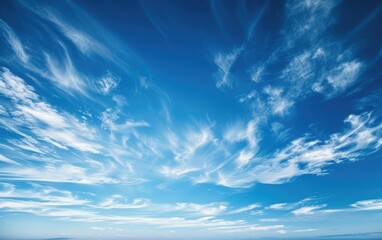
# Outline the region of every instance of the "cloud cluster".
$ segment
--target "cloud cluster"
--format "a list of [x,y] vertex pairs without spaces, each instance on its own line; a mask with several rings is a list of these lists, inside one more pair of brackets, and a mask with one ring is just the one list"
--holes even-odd
[[[158,206],[162,208],[169,208],[165,206],[158,205],[150,209],[151,204],[148,200],[142,199],[134,199],[132,203],[120,203],[115,201],[123,199],[121,195],[114,195],[104,201],[98,203],[94,203],[88,200],[80,198],[69,191],[59,189],[44,185],[34,184],[28,189],[20,189],[11,184],[4,183],[0,185],[0,208],[4,211],[28,213],[70,221],[99,222],[107,222],[117,224],[151,225],[161,228],[184,228],[205,229],[216,233],[239,232],[247,232],[266,231],[276,229],[282,229],[284,225],[268,225],[264,226],[255,224],[251,224],[243,220],[229,220],[215,217],[220,213],[229,207],[225,204],[221,203],[217,204],[212,203],[203,205],[192,203],[178,203],[174,206],[171,206],[171,209],[181,215],[194,211],[199,213],[202,217],[152,217],[134,213],[127,216],[123,214],[117,214],[111,215],[103,211],[110,209],[129,210],[134,209],[143,210],[147,215],[158,210]],[[234,211],[236,214],[246,210],[243,208]],[[253,205],[244,208],[249,209],[257,206]],[[75,208],[82,205],[81,209]]]
[[[342,132],[332,134],[325,140],[316,139],[309,135],[295,139],[288,145],[268,155],[256,155],[255,147],[258,141],[254,129],[257,129],[250,123],[240,132],[237,126],[233,126],[234,130],[229,130],[221,141],[211,133],[202,139],[210,139],[210,141],[196,141],[201,148],[198,153],[192,145],[187,149],[193,150],[191,154],[185,154],[181,160],[175,161],[175,167],[163,166],[163,173],[167,176],[174,174],[178,176],[187,176],[195,182],[210,182],[229,187],[248,187],[258,182],[272,184],[284,183],[297,176],[308,174],[320,175],[325,174],[325,167],[331,164],[347,161],[354,161],[373,153],[381,148],[381,139],[382,124],[376,123],[370,112],[359,115],[349,115],[343,122],[348,125]],[[238,151],[235,147],[235,141],[244,141],[246,146]],[[227,161],[219,161],[224,155]],[[231,148],[235,152],[229,152]],[[180,158],[175,155],[175,159]]]

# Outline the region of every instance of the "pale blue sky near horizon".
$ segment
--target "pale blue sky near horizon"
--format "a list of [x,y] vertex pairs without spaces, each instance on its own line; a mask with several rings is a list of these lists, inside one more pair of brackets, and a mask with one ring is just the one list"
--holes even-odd
[[232,240],[257,239],[382,239],[382,30],[382,2],[375,0],[321,1],[317,0],[281,1],[210,0],[124,1],[18,1],[0,0],[0,239],[101,239],[223,239]]

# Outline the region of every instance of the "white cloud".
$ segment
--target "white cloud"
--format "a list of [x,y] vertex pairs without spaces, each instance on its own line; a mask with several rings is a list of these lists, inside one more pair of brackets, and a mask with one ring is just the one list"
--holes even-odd
[[98,227],[91,227],[91,229],[103,231],[107,229],[106,228]]
[[336,92],[342,91],[355,82],[358,78],[360,73],[363,66],[361,62],[354,60],[352,61],[343,63],[332,71],[327,78],[328,83],[333,87],[335,93]]
[[353,207],[358,209],[356,210],[382,210],[382,199],[373,199],[371,200],[366,200],[358,201],[355,203],[350,205]]
[[161,165],[160,173],[168,177],[178,178],[179,177],[185,176],[189,173],[196,172],[203,170],[207,170],[211,165],[212,167],[215,153],[215,144],[216,140],[211,128],[213,127],[203,124],[198,124],[195,126],[190,126],[184,131],[177,134],[171,131],[166,131],[165,136],[168,144],[161,146],[169,149],[174,159],[175,166],[165,165]]
[[38,95],[34,92],[34,89],[30,86],[26,85],[24,81],[20,78],[14,75],[6,68],[2,68],[1,70],[0,81],[0,92],[4,95],[10,98],[15,101],[26,102],[24,101],[36,100],[38,99]]
[[223,138],[226,141],[231,144],[239,144],[243,142],[246,143],[246,147],[242,148],[235,157],[237,166],[241,168],[246,166],[251,163],[255,156],[259,148],[260,135],[258,129],[258,121],[254,120],[250,120],[245,124],[241,122],[237,122],[234,124],[229,126],[224,133]]
[[178,217],[161,218],[139,217],[121,217],[111,218],[111,220],[119,221],[121,223],[134,223],[154,225],[160,226],[162,228],[204,228],[208,227],[213,230],[215,230],[214,227],[227,226],[236,226],[238,227],[244,223],[246,223],[242,220],[230,221],[229,220],[217,219],[214,217],[209,216],[193,219],[189,219]]
[[284,228],[284,225],[272,225],[270,226],[258,226],[250,227],[250,230],[261,231],[265,231],[277,229]]
[[[188,143],[186,148],[182,148],[183,144],[175,134],[168,135],[169,147],[175,154],[175,166],[162,166],[162,172],[166,176],[187,177],[196,183],[209,182],[229,187],[248,187],[258,182],[272,184],[278,184],[286,182],[295,177],[306,174],[320,175],[325,174],[325,167],[331,164],[336,164],[346,161],[355,161],[378,150],[381,146],[379,141],[382,131],[382,125],[377,123],[369,113],[358,115],[349,115],[344,122],[349,126],[339,133],[334,133],[324,140],[315,139],[308,135],[294,140],[287,146],[268,155],[264,154],[257,156],[257,143],[256,124],[250,122],[247,126],[243,124],[233,125],[223,135],[223,141],[215,137],[207,137]],[[206,136],[214,136],[210,129]],[[195,139],[199,136],[205,136],[196,134]],[[210,141],[201,140],[210,138]],[[187,149],[180,152],[179,149]],[[240,143],[239,148],[235,148]]]
[[269,206],[270,209],[274,209],[278,210],[285,209],[287,207],[287,203],[276,203],[278,204],[273,204]]
[[148,78],[143,76],[140,76],[139,79],[139,87],[143,89],[147,89],[146,90],[149,88],[150,84]]
[[300,233],[309,232],[316,231],[316,229],[311,228],[309,229],[302,229],[296,230],[293,232]]
[[[285,81],[285,92],[284,94],[289,101],[294,102],[312,95],[313,92],[319,93],[331,98],[343,92],[354,84],[359,78],[364,65],[361,61],[357,60],[349,53],[337,58],[337,54],[325,55],[322,47],[318,47],[314,45],[310,48],[299,54],[294,56],[292,61],[285,67],[280,77],[281,79]],[[327,48],[334,52],[338,52],[338,56],[341,54],[339,46],[329,46]]]
[[7,157],[1,154],[0,155],[0,162],[11,164],[20,165],[19,163],[11,159],[10,159]]
[[274,115],[285,115],[288,111],[289,108],[293,106],[293,102],[285,96],[283,96],[283,89],[281,88],[273,88],[270,86],[268,86],[264,88],[264,93],[268,96],[267,99],[270,109]]
[[132,119],[128,119],[121,123],[117,123],[120,118],[120,113],[121,113],[119,108],[115,109],[109,108],[102,112],[100,118],[103,128],[111,130],[112,132],[116,132],[124,130],[132,130],[133,128],[144,127],[150,127],[150,124],[144,121],[136,121]]
[[228,127],[224,134],[224,140],[228,141],[233,143],[243,141],[243,140],[247,141],[247,142],[251,149],[255,149],[256,148],[259,141],[258,132],[258,122],[255,120],[249,120],[245,126],[242,122],[238,122]]
[[194,212],[202,215],[213,216],[217,215],[223,212],[228,208],[227,204],[223,203],[215,203],[205,204],[185,203],[176,203],[175,210],[178,210],[190,212]]
[[315,205],[313,206],[308,206],[302,207],[298,209],[292,211],[292,212],[295,216],[306,215],[312,215],[316,212],[314,211],[325,207],[327,205]]
[[254,152],[246,151],[247,150],[243,150],[239,152],[239,156],[237,157],[236,161],[239,167],[243,167],[249,164],[251,160],[252,160],[254,156]]
[[244,207],[236,209],[230,212],[234,214],[246,212],[252,210],[256,208],[258,208],[262,205],[255,203]]
[[18,58],[20,60],[24,63],[28,63],[30,57],[29,56],[26,52],[23,45],[20,40],[9,26],[4,21],[0,20],[0,27],[2,30],[2,32],[7,41],[10,45]]
[[176,167],[162,166],[160,170],[159,169],[160,173],[167,177],[173,178],[177,178],[187,174],[201,170],[201,168],[195,167],[190,167],[184,166]]
[[260,82],[264,71],[264,66],[259,66],[261,67],[254,68],[252,69],[251,76],[251,80],[255,82]]
[[[26,4],[27,8],[28,7],[37,14],[54,24],[62,33],[65,37],[73,43],[82,53],[86,54],[95,53],[101,56],[105,57],[109,57],[110,53],[108,49],[102,44],[91,36],[81,30],[74,27],[68,23],[59,18],[60,14],[56,12],[51,11],[51,9],[43,8],[36,8]],[[82,19],[88,18],[82,12]],[[89,21],[89,19],[86,20]]]
[[112,73],[109,72],[103,76],[98,82],[100,92],[105,95],[109,94],[111,91],[118,87],[119,81],[120,81],[119,78],[115,77]]
[[327,213],[331,213],[348,212],[361,211],[365,211],[382,210],[382,199],[370,199],[368,200],[364,200],[358,201],[350,205],[352,207],[348,208],[328,209],[326,209],[318,211],[318,212]]
[[310,80],[310,78],[314,76],[314,72],[313,71],[314,67],[312,62],[311,59],[312,55],[309,51],[305,51],[298,55],[294,56],[292,60],[283,71],[282,77],[284,78],[295,85],[291,87],[298,92],[293,94],[296,95],[305,90],[306,89],[300,87],[304,86],[304,83]]
[[1,168],[0,173],[2,179],[15,180],[31,181],[48,182],[58,182],[69,183],[88,184],[115,183],[120,182],[120,181],[107,176],[114,168],[106,169],[99,169],[94,167],[83,167],[65,163],[61,163],[59,164],[48,164],[41,166],[37,166],[9,167]]
[[329,3],[322,4],[321,1],[304,0],[296,2],[291,1],[287,3],[286,10],[287,17],[286,26],[289,34],[287,36],[288,44],[293,44],[293,42],[297,40],[302,38],[306,38],[311,41],[314,40],[322,34],[324,33],[328,26],[332,24],[333,20],[332,11],[338,3],[334,1]]
[[0,115],[7,116],[8,116],[8,113],[6,109],[0,104]]
[[112,97],[113,101],[117,104],[118,107],[122,107],[127,104],[127,101],[125,97],[120,95],[113,95]]
[[[29,128],[41,140],[50,143],[58,148],[65,149],[71,147],[80,151],[95,153],[99,153],[99,151],[102,147],[96,143],[92,142],[90,139],[94,138],[94,130],[91,129],[81,124],[79,120],[67,113],[61,113],[51,105],[41,100],[30,85],[26,84],[24,80],[14,75],[7,69],[3,68],[0,77],[0,93],[8,97],[13,100],[13,107],[11,117],[14,121],[9,124],[14,128]],[[20,116],[24,117],[22,121],[19,120]]]
[[344,122],[350,124],[350,128],[342,133],[332,134],[328,140],[324,141],[313,140],[309,141],[305,138],[296,139],[287,147],[277,152],[274,157],[270,161],[271,165],[262,165],[255,167],[255,171],[259,174],[258,178],[261,182],[274,183],[283,182],[292,177],[304,174],[322,174],[322,168],[328,164],[338,163],[347,160],[355,160],[362,156],[373,152],[380,148],[377,140],[381,133],[381,125],[374,125],[372,120],[370,114],[364,114],[362,115],[350,115]]
[[[250,64],[255,67],[250,68],[251,79],[257,83],[255,87],[250,87],[249,93],[244,96],[240,95],[239,101],[248,103],[253,115],[262,117],[264,124],[274,115],[281,117],[286,116],[291,108],[297,103],[318,92],[328,98],[336,97],[358,81],[364,67],[364,63],[353,56],[351,49],[344,49],[342,42],[331,39],[325,33],[329,26],[335,22],[336,16],[333,11],[339,2],[332,2],[328,4],[317,1],[290,1],[286,3],[285,12],[285,25],[281,32],[285,34],[280,40],[284,44],[266,53],[270,56]],[[281,70],[273,70],[271,76],[260,82],[265,68],[276,66],[281,66]],[[246,52],[249,56],[257,56],[250,53],[259,51],[259,49],[247,47]],[[268,85],[262,91],[258,91],[264,82]],[[287,61],[283,61],[287,55]],[[240,90],[244,87],[240,86]],[[276,81],[271,78],[276,78]]]
[[75,197],[71,192],[61,190],[48,186],[33,184],[31,189],[17,189],[13,184],[1,184],[5,191],[0,191],[0,208],[4,211],[32,213],[40,216],[57,217],[66,219],[71,218],[85,218],[89,219],[95,216],[95,212],[80,210],[71,208],[69,207],[83,206],[89,203],[89,201]]
[[101,203],[95,206],[95,207],[99,208],[110,209],[136,209],[143,208],[148,206],[150,201],[147,199],[139,198],[133,199],[132,203],[128,203],[126,199],[121,199],[122,197],[118,195],[114,195]]
[[[217,228],[227,226],[234,226],[239,227],[248,224],[242,220],[229,221],[231,220],[218,219],[210,215],[217,215],[225,211],[228,206],[224,203],[199,204],[191,203],[178,203],[174,206],[150,205],[148,200],[140,198],[133,199],[131,203],[123,202],[124,198],[119,195],[113,195],[100,204],[94,204],[88,200],[82,199],[75,196],[72,192],[51,187],[46,185],[32,184],[31,188],[18,189],[15,185],[6,183],[0,183],[0,208],[5,211],[16,212],[25,212],[47,217],[52,217],[67,221],[96,222],[103,222],[119,224],[144,225],[154,225],[163,228],[196,228],[200,229],[211,228]],[[151,217],[140,214],[143,212],[133,212],[128,216],[121,214],[112,215],[110,212],[105,212],[106,209],[129,209],[144,210],[146,214],[150,215],[154,212],[161,211],[181,212],[185,213],[190,212],[199,215],[205,215],[205,217],[194,218],[176,217]],[[95,209],[100,210],[100,212],[93,211]]]
[[[0,184],[0,186],[5,190],[1,191],[0,189],[0,198],[13,199],[23,199],[22,201],[18,201],[16,206],[23,207],[24,205],[28,208],[28,205],[45,206],[61,206],[84,205],[90,202],[87,200],[79,199],[74,196],[70,191],[56,189],[54,187],[36,184],[33,184],[31,189],[18,189],[15,185],[4,183]],[[13,205],[6,205],[10,207]]]
[[53,82],[56,86],[70,94],[74,91],[82,94],[86,96],[87,92],[86,76],[82,75],[75,67],[72,61],[69,56],[69,54],[66,49],[63,45],[61,45],[65,53],[64,59],[60,60],[55,59],[55,58],[48,54],[45,54],[46,66],[49,72],[42,74],[48,79]]
[[220,232],[225,233],[237,233],[250,232],[265,231],[280,230],[286,226],[280,224],[278,225],[274,225],[262,226],[258,225],[240,226],[229,226],[219,227]]
[[265,218],[263,219],[259,219],[259,222],[277,222],[281,220],[277,218]]
[[279,203],[273,204],[267,207],[268,209],[279,210],[289,210],[298,207],[302,205],[304,205],[308,202],[312,201],[314,199],[312,198],[305,198],[297,202],[291,203]]
[[243,49],[244,48],[236,48],[231,51],[232,52],[226,53],[220,53],[216,54],[214,58],[214,62],[218,68],[218,72],[215,75],[216,82],[216,86],[219,88],[226,87],[231,87],[232,85],[231,72],[232,65],[233,66]]

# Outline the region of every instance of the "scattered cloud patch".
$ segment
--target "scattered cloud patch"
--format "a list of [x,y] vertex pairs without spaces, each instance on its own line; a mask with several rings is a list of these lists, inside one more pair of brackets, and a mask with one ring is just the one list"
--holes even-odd
[[109,72],[102,77],[100,79],[98,82],[100,92],[105,95],[109,94],[112,91],[117,88],[120,80],[111,73]]

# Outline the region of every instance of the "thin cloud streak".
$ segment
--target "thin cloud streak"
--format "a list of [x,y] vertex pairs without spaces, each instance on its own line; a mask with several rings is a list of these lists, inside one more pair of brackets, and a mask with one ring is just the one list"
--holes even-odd
[[28,63],[30,57],[26,52],[23,45],[20,40],[16,35],[13,30],[9,27],[7,23],[6,23],[0,19],[0,26],[2,30],[3,34],[7,41],[10,45],[18,58],[20,60],[24,63]]

